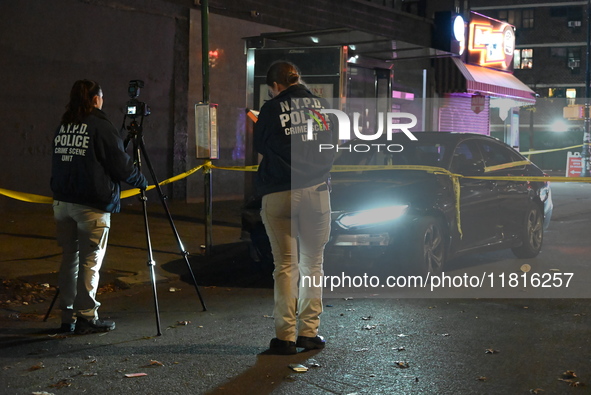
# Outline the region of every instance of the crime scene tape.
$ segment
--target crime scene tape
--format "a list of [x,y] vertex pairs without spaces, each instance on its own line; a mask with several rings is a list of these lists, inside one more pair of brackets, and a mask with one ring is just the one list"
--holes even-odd
[[579,145],[554,149],[540,150],[529,151],[519,152],[524,156],[528,156],[536,154],[540,154],[544,153],[555,152],[576,148],[580,148],[584,145],[581,144]]
[[[336,165],[332,167],[331,172],[356,172],[392,170],[424,171],[430,173],[449,176],[452,181],[455,199],[457,228],[461,238],[462,236],[460,209],[460,178],[500,181],[550,182],[574,182],[591,183],[591,177],[551,177],[529,176],[466,176],[453,173],[446,169],[439,167],[415,165]],[[176,176],[170,178],[159,183],[162,186],[186,178],[201,169],[205,172],[209,172],[213,169],[236,171],[246,171],[250,172],[257,171],[258,166],[244,166],[220,167],[213,165],[211,161],[207,161],[202,164]],[[34,203],[51,204],[54,199],[40,195],[18,192],[0,188],[0,194],[18,200]],[[531,164],[530,160],[524,160],[486,167],[483,173],[523,166]],[[120,192],[122,199],[140,194],[138,187]],[[150,185],[146,190],[154,189],[156,185]],[[570,149],[575,147],[566,147]]]

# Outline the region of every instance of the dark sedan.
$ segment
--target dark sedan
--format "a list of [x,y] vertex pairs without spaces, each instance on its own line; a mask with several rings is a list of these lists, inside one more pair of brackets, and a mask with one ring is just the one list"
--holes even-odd
[[[542,247],[544,231],[549,223],[553,208],[549,183],[537,181],[459,178],[459,189],[455,190],[451,175],[418,170],[413,170],[411,166],[428,166],[442,168],[454,174],[476,177],[497,177],[501,176],[538,177],[544,176],[544,172],[509,146],[491,137],[469,133],[421,132],[415,134],[417,141],[411,141],[402,133],[393,134],[392,140],[365,141],[355,140],[340,146],[332,178],[332,231],[326,254],[349,258],[360,264],[371,261],[386,262],[386,267],[394,265],[420,273],[441,273],[446,261],[461,254],[496,249],[510,248],[518,258],[531,258],[537,256]],[[269,256],[270,249],[266,245],[265,237],[259,233],[252,236],[258,251]],[[406,166],[411,168],[376,170],[376,166]],[[340,172],[338,166],[362,166]],[[456,200],[459,191],[459,213]]]

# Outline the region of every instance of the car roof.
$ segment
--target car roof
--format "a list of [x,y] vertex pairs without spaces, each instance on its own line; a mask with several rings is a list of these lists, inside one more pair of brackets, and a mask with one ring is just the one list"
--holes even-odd
[[416,141],[412,140],[404,132],[398,132],[392,133],[391,140],[386,139],[388,134],[384,133],[376,140],[364,140],[357,138],[343,142],[341,145],[358,144],[399,144],[403,145],[408,144],[415,145],[413,144],[423,145],[420,143],[436,144],[456,145],[465,140],[474,139],[494,141],[503,145],[511,149],[511,147],[497,138],[481,134],[465,132],[433,131],[421,131],[412,133],[417,139]]

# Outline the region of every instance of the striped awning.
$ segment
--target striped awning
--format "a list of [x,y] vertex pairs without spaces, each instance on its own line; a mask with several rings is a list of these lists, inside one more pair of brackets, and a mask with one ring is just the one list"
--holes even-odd
[[459,58],[445,58],[436,60],[436,88],[439,94],[452,93],[480,93],[486,96],[501,98],[509,98],[529,104],[535,104],[535,93],[526,85],[510,73],[494,70],[476,65],[464,64]]

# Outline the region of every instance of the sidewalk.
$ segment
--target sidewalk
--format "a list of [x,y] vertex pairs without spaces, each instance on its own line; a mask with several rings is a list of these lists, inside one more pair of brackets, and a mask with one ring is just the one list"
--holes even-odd
[[[51,205],[25,203],[13,201],[8,209],[1,213],[0,230],[0,278],[24,278],[40,280],[47,276],[46,282],[54,284],[61,257],[61,250],[55,239],[55,227]],[[112,215],[108,247],[102,270],[102,284],[118,279],[123,282],[131,285],[149,280],[147,244],[142,205],[132,197],[123,201],[122,212]],[[148,206],[148,220],[156,271],[159,281],[173,280],[178,279],[183,272],[177,265],[170,265],[171,261],[179,259],[183,261],[181,251],[164,210],[155,196],[149,196],[152,201]],[[173,221],[185,250],[196,259],[202,256],[205,240],[204,209],[203,204],[187,204],[180,202],[169,202],[169,208]],[[217,246],[237,245],[243,248],[240,238],[240,214],[242,202],[237,201],[214,202],[213,213],[213,233],[214,253]]]

